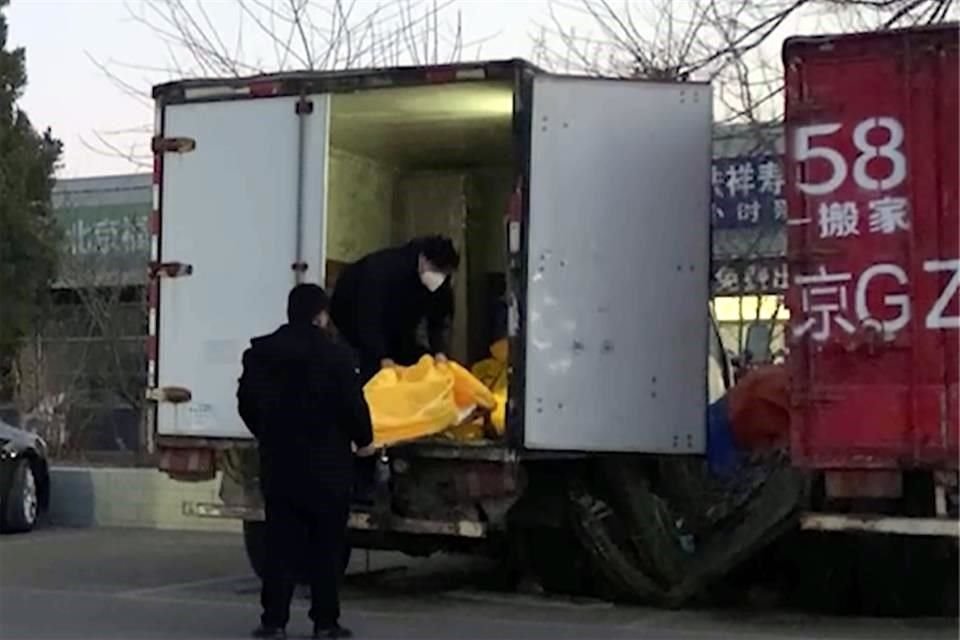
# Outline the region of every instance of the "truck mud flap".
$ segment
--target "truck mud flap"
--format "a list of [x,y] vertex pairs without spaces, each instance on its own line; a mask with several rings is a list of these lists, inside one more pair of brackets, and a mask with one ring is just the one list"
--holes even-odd
[[257,451],[254,447],[247,449],[232,449],[221,452],[218,458],[218,467],[221,471],[221,479],[219,491],[219,497],[226,506],[237,509],[258,510],[263,510],[263,502],[259,485],[259,460]]
[[[746,469],[733,480],[722,481],[684,467],[692,464],[681,460],[670,472],[639,465],[634,459],[622,458],[602,462],[593,487],[586,480],[574,483],[568,495],[574,512],[574,528],[595,570],[620,599],[664,606],[679,606],[691,600],[784,533],[797,528],[806,492],[805,478],[776,459]],[[668,491],[656,491],[649,477],[658,475]],[[679,478],[676,473],[686,474],[687,482],[670,482]]]

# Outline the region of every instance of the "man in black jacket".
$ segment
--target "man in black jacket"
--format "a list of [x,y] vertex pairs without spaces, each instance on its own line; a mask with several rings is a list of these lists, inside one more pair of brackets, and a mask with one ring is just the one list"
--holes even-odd
[[237,395],[240,415],[259,443],[261,489],[265,500],[267,553],[261,595],[263,613],[254,637],[284,638],[297,574],[306,568],[311,580],[311,618],[314,624],[314,638],[349,638],[349,631],[339,626],[338,583],[342,570],[353,470],[353,448],[360,455],[372,455],[372,425],[353,354],[326,334],[328,298],[320,286],[309,284],[296,286],[288,296],[288,323],[270,335],[253,339],[243,356],[243,371]]
[[[454,295],[450,280],[459,265],[460,258],[451,240],[443,236],[429,236],[416,239],[403,246],[378,251],[345,268],[338,279],[332,300],[331,313],[336,328],[358,353],[362,378],[366,381],[384,366],[414,364],[423,354],[430,353],[444,360],[448,346],[449,330],[454,310]],[[422,344],[417,335],[418,329],[425,320],[428,344]]]

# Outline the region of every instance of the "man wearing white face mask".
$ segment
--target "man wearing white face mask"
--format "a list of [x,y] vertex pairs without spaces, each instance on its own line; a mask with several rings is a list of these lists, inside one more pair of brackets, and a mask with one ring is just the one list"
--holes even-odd
[[[332,299],[331,314],[338,331],[358,353],[363,379],[367,380],[384,366],[413,364],[423,355],[429,353],[443,361],[449,342],[449,331],[454,311],[454,295],[450,280],[458,268],[460,259],[452,241],[445,236],[428,236],[413,240],[405,245],[376,252],[345,268],[338,278]],[[425,321],[427,330],[427,345],[418,340],[418,328]]]

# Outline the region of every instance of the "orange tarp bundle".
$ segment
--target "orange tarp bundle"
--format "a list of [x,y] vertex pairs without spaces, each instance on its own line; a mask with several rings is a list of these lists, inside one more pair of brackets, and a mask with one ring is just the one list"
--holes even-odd
[[790,421],[789,390],[789,373],[783,365],[768,365],[749,371],[727,394],[732,434],[737,447],[751,451],[782,447],[789,443]]

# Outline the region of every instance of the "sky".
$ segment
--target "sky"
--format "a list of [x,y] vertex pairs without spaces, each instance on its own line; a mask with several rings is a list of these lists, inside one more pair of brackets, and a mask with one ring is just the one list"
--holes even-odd
[[[136,100],[114,83],[97,63],[120,61],[147,67],[169,67],[167,47],[149,28],[131,18],[130,11],[138,11],[138,3],[119,0],[12,0],[7,10],[11,47],[26,47],[28,84],[20,104],[39,130],[49,126],[64,143],[63,166],[58,173],[61,178],[133,172],[142,169],[126,159],[134,142],[148,141],[153,113],[148,99]],[[486,58],[531,56],[531,33],[547,14],[545,1],[473,0],[459,3],[464,24],[470,24],[470,38],[483,41],[480,53]],[[171,79],[169,73],[123,68],[111,62],[109,70],[148,95],[151,83]],[[231,0],[207,0],[214,22],[221,24],[215,12],[228,12],[232,20],[237,5]],[[274,59],[272,47],[263,46],[265,60]],[[98,140],[97,133],[118,150],[110,150]],[[117,134],[132,129],[144,129],[136,132]]]
[[[148,147],[153,117],[150,86],[184,76],[213,75],[199,70],[184,47],[168,42],[157,30],[163,18],[150,13],[150,5],[162,4],[165,0],[12,0],[6,11],[9,28],[9,45],[26,47],[28,85],[20,104],[38,129],[49,127],[65,146],[59,178],[138,172],[149,167]],[[551,50],[562,50],[554,19],[583,38],[595,38],[583,11],[569,8],[583,5],[581,0],[344,0],[343,5],[357,4],[356,16],[385,7],[396,17],[395,7],[414,5],[421,15],[435,2],[443,8],[439,32],[451,34],[459,12],[464,41],[473,44],[463,49],[460,60],[523,57],[542,63],[535,55],[535,37],[546,34]],[[289,6],[290,0],[168,0],[188,5],[194,18],[202,22],[204,12],[228,48],[255,68],[274,71],[281,59],[276,46],[241,8],[246,6],[265,25],[264,7]],[[779,78],[779,50],[784,36],[838,29],[824,24],[824,16],[791,18],[767,41],[759,55],[771,62],[770,77]],[[669,7],[673,10],[635,17],[642,30],[661,29],[664,13],[681,16],[689,0],[638,0],[630,5],[648,11],[653,6]],[[321,11],[335,0],[309,0]],[[301,67],[287,57],[287,69]],[[622,7],[625,3],[612,0],[610,6]],[[152,28],[135,17],[147,17]],[[714,82],[715,97],[723,93]]]

